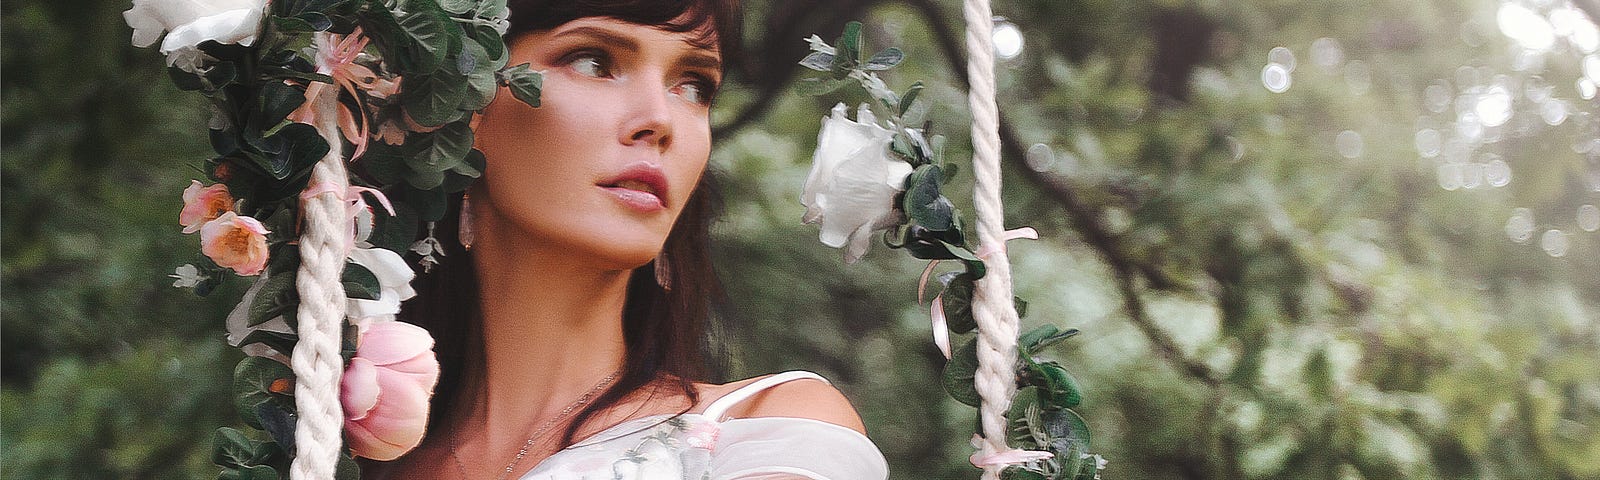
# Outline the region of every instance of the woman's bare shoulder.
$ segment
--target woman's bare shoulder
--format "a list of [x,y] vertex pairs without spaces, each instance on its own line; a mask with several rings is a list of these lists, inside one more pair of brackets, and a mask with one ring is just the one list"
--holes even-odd
[[[865,434],[864,426],[858,414],[843,393],[827,382],[813,378],[802,378],[784,382],[761,390],[728,410],[727,415],[731,418],[786,417],[812,419],[846,427]],[[701,403],[696,410],[702,410],[708,405],[725,395],[771,375],[767,375],[721,384],[700,384]]]

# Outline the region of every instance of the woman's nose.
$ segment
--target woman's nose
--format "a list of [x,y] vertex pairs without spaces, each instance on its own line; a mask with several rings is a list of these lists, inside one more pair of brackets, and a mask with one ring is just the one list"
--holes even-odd
[[645,144],[653,146],[659,150],[664,151],[668,148],[672,139],[672,119],[669,94],[658,82],[639,82],[635,88],[631,88],[622,131],[622,142],[627,145]]

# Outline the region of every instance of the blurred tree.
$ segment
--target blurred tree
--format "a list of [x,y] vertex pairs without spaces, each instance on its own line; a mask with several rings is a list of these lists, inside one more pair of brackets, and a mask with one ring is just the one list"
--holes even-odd
[[[1026,323],[1051,322],[1086,332],[1055,352],[1088,389],[1083,410],[1113,478],[1596,478],[1600,470],[1600,232],[1600,121],[1594,115],[1599,66],[1594,0],[1575,1],[1157,2],[1018,0],[994,4],[1026,40],[1020,54],[1000,64],[1010,224],[1036,226],[1045,238],[1011,245],[1019,295],[1031,301]],[[166,274],[195,255],[197,241],[176,233],[177,196],[206,154],[203,104],[167,84],[157,53],[129,47],[122,1],[0,3],[3,139],[3,342],[0,441],[8,449],[0,469],[25,478],[195,478],[215,475],[206,458],[211,430],[233,416],[223,394],[235,353],[220,346],[222,320],[239,284],[203,300],[167,286]],[[886,78],[894,88],[926,80],[935,128],[951,137],[950,159],[968,155],[959,5],[934,1],[751,0],[746,7],[746,51],[729,62],[739,83],[720,96],[714,164],[726,178],[727,211],[716,246],[732,303],[723,313],[732,378],[792,367],[820,370],[853,397],[897,478],[970,478],[970,410],[947,399],[934,379],[944,360],[929,343],[927,312],[912,299],[920,266],[880,249],[849,269],[803,225],[797,200],[826,102],[788,94],[810,33],[833,39],[847,19],[865,20],[869,47],[901,46],[910,60]]]

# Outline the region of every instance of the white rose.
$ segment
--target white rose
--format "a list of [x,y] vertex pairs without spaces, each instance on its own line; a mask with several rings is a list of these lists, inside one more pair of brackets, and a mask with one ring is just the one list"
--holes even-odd
[[860,259],[870,245],[875,232],[897,224],[901,221],[893,206],[894,196],[903,190],[905,179],[914,171],[910,164],[892,156],[889,147],[894,133],[878,125],[868,106],[862,105],[858,110],[856,121],[848,120],[846,106],[841,103],[833,108],[830,116],[823,118],[813,165],[804,187],[801,201],[807,208],[804,223],[820,223],[820,241],[831,247],[844,247],[845,262],[852,263]]
[[348,299],[347,316],[353,320],[380,321],[392,320],[394,315],[400,311],[401,302],[417,295],[409,283],[415,276],[414,272],[401,256],[396,252],[381,248],[355,248],[350,251],[349,261],[366,268],[376,276],[381,290],[377,300]]
[[163,32],[167,32],[159,50],[167,56],[168,64],[196,73],[207,57],[196,48],[206,40],[250,46],[258,34],[266,0],[134,0],[133,7],[123,13],[126,21],[133,30],[132,44],[141,48],[152,45]]

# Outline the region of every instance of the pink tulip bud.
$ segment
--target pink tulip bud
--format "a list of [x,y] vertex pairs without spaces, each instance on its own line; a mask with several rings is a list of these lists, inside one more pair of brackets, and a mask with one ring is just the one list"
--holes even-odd
[[232,211],[228,211],[200,227],[202,252],[222,267],[232,269],[240,275],[257,275],[265,268],[268,258],[268,249],[265,234],[270,233],[260,222],[251,217],[238,215]]
[[344,410],[347,439],[352,455],[383,461],[393,460],[417,446],[423,437],[429,412],[429,401],[439,374],[439,366],[432,350],[433,340],[427,331],[415,325],[396,321],[386,321],[372,324],[360,337],[355,356],[348,365],[341,382],[341,402]]
[[232,210],[234,201],[225,184],[202,185],[199,181],[192,180],[190,186],[186,188],[182,195],[184,206],[180,213],[179,223],[185,227],[183,233],[193,233],[199,230],[203,224],[219,217],[224,213]]

